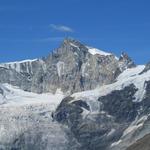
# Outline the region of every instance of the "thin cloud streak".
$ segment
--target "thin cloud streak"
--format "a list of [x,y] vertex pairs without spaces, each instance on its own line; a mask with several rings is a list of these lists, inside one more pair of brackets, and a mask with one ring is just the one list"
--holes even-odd
[[70,27],[62,25],[60,25],[50,24],[49,27],[54,30],[56,31],[63,32],[70,32],[71,33],[75,31]]

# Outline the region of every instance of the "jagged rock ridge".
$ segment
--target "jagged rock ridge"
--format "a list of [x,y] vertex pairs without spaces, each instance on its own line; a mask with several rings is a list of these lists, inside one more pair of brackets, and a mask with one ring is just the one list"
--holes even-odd
[[98,86],[100,86],[114,82],[117,76],[124,70],[128,68],[135,67],[134,62],[129,58],[127,54],[123,53],[119,60],[115,55],[98,50],[87,46],[78,41],[71,39],[65,39],[59,48],[52,52],[49,56],[42,59],[30,60],[19,62],[15,62],[3,64],[0,65],[0,83],[8,83],[13,85],[18,86],[24,90],[30,91],[38,93],[49,92],[55,92],[59,87],[63,92],[67,92],[71,93],[88,90],[96,88]]

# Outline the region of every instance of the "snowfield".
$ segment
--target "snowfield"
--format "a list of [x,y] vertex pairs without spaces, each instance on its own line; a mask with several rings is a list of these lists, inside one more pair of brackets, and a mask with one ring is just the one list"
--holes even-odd
[[95,55],[97,54],[106,56],[109,55],[113,55],[110,53],[108,53],[104,51],[100,50],[96,48],[94,48],[87,46],[88,50],[90,54]]
[[[46,103],[49,104],[52,108],[53,111],[61,101],[64,96],[64,95],[61,91],[57,90],[56,94],[46,93],[42,94],[38,94],[30,92],[27,92],[22,90],[17,87],[8,84],[4,84],[0,86],[2,88],[4,92],[3,99],[3,105],[0,106],[1,107],[17,106],[26,105],[42,104]],[[0,102],[2,100],[1,98]],[[4,102],[5,99],[5,104]]]
[[114,83],[102,86],[103,87],[97,87],[96,89],[92,90],[86,91],[75,93],[71,96],[75,97],[75,101],[76,100],[83,98],[85,100],[90,101],[97,100],[100,96],[104,96],[110,93],[114,90],[120,90],[127,86],[131,84],[134,84],[138,90],[135,95],[135,101],[140,101],[144,95],[145,90],[145,86],[144,85],[145,81],[146,81],[150,80],[150,71],[148,71],[142,74],[140,74],[143,70],[145,66],[144,65],[140,65],[134,68],[128,69],[127,69],[122,73],[120,74]]
[[[28,142],[29,143],[25,145],[31,145],[36,142],[36,136],[40,135],[41,141],[41,142],[37,143],[42,145],[43,142],[44,149],[48,150],[50,149],[51,150],[51,148],[55,150],[64,149],[68,140],[66,139],[66,135],[61,126],[57,122],[53,122],[52,116],[51,116],[53,111],[54,111],[61,101],[64,96],[61,92],[62,91],[58,90],[57,94],[52,94],[48,93],[42,94],[37,94],[23,91],[16,87],[12,86],[8,84],[2,84],[4,85],[0,85],[0,88],[3,89],[3,94],[0,94],[0,101],[3,102],[0,106],[0,149],[6,149],[5,145],[10,145],[12,146],[15,140],[22,135],[26,142]],[[32,144],[31,142],[26,140],[31,139]],[[36,144],[33,145],[36,147]],[[37,147],[39,146],[38,144]]]

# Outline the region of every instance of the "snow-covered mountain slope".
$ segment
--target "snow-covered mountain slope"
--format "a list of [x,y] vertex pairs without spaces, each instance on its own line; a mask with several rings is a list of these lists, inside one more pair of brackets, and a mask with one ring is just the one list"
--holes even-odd
[[95,54],[107,56],[109,55],[113,55],[110,53],[108,53],[104,51],[91,47],[87,46],[89,53],[93,54],[91,55],[97,55]]
[[4,84],[0,86],[4,87],[3,88],[4,93],[5,97],[5,104],[1,105],[4,107],[7,106],[11,105],[9,106],[15,105],[13,106],[28,105],[35,104],[46,103],[50,104],[53,108],[54,111],[57,106],[61,101],[64,96],[64,94],[58,89],[56,93],[57,94],[46,93],[40,94],[29,92],[24,91],[22,90],[18,87],[13,86],[8,84]]
[[117,77],[115,82],[111,84],[105,85],[101,87],[97,88],[93,90],[86,91],[77,93],[75,93],[71,96],[75,97],[76,100],[82,98],[82,96],[85,100],[85,98],[94,100],[93,99],[97,100],[98,98],[98,97],[106,95],[110,93],[115,90],[120,90],[131,84],[134,84],[138,90],[135,95],[135,100],[133,101],[138,101],[142,100],[143,96],[144,96],[145,86],[145,82],[150,80],[150,71],[144,73],[140,75],[140,73],[144,70],[145,66],[144,65],[140,65],[134,68],[127,69]]
[[[8,150],[15,149],[19,150],[24,149],[29,150],[32,146],[32,150],[39,150],[43,148],[43,150],[64,150],[69,141],[66,134],[67,129],[56,122],[53,122],[52,113],[56,108],[59,104],[64,96],[59,89],[58,89],[56,94],[44,93],[46,94],[38,94],[34,93],[26,92],[16,87],[6,84],[1,85],[4,95],[6,96],[2,99],[6,99],[4,103],[0,105],[0,150]],[[0,96],[0,101],[2,100]]]
[[[143,72],[145,68],[144,64],[133,68],[127,69],[117,77],[115,82],[111,84],[95,88],[97,89],[76,93],[75,93],[69,97],[65,98],[61,103],[57,109],[55,113],[55,119],[62,124],[66,124],[70,127],[72,131],[77,137],[83,147],[81,148],[91,150],[95,149],[120,150],[125,150],[129,145],[133,143],[137,140],[150,132],[150,109],[150,97],[149,93],[150,87],[150,70]],[[89,139],[91,143],[87,140]],[[74,128],[72,129],[72,125]]]

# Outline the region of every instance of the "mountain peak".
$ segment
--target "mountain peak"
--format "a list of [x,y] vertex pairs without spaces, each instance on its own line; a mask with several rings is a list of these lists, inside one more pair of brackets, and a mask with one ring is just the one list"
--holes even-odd
[[133,60],[129,57],[127,53],[123,52],[122,53],[119,59],[120,65],[120,69],[121,67],[123,71],[124,70],[127,68],[131,68],[136,66]]
[[64,38],[63,43],[69,43],[72,42],[70,43],[75,42],[78,40],[75,40],[75,39],[71,37],[66,37],[68,38]]
[[[135,66],[134,63],[126,53],[122,53],[120,60],[112,54],[83,44],[79,41],[72,38],[65,38],[62,43],[60,47],[53,52],[47,57],[42,61],[29,61],[22,63],[18,63],[4,64],[4,66],[1,70],[1,76],[0,81],[3,83],[10,81],[14,85],[21,87],[26,90],[30,91],[39,93],[51,91],[55,92],[59,86],[62,90],[62,91],[67,92],[67,91],[72,92],[76,92],[80,91],[93,89],[98,86],[100,86],[114,82],[114,81],[119,74],[126,69]],[[117,71],[119,67],[120,71]],[[102,75],[105,74],[105,76]]]
[[66,45],[64,46],[68,45],[66,46],[70,45],[68,46],[79,47],[84,47],[86,46],[79,41],[73,38],[67,37],[69,38],[65,38],[62,43],[62,45]]
[[64,38],[63,45],[68,45],[74,47],[78,49],[82,49],[82,51],[84,47],[84,51],[85,50],[91,54],[93,55],[97,55],[95,54],[105,56],[112,55],[112,54],[99,49],[89,46],[85,45],[81,42],[72,38],[66,38],[65,40]]
[[121,53],[120,60],[123,59],[131,59],[126,52],[122,51],[124,52]]

